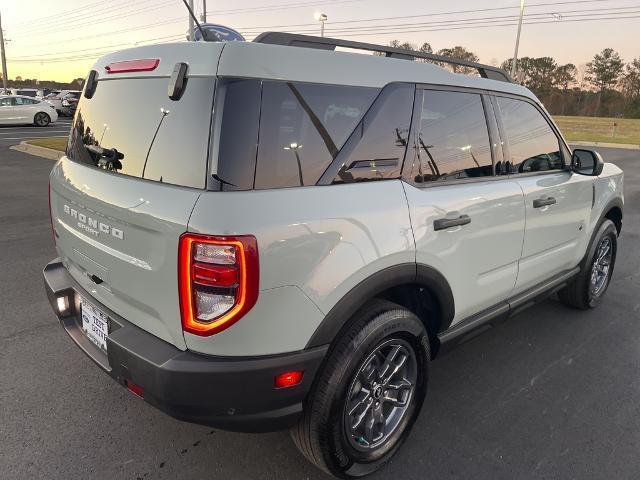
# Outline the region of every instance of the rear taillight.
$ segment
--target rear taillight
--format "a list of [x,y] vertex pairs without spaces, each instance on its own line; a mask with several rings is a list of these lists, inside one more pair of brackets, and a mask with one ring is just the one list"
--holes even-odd
[[51,201],[51,181],[49,178],[48,193],[48,201],[49,211],[50,223],[54,242],[54,246],[56,243],[56,233],[53,222],[52,204]]
[[258,298],[259,267],[257,243],[255,237],[247,235],[239,236],[211,236],[185,233],[180,237],[178,265],[180,304],[183,330],[201,336],[209,336],[228,328],[236,322],[254,306]]

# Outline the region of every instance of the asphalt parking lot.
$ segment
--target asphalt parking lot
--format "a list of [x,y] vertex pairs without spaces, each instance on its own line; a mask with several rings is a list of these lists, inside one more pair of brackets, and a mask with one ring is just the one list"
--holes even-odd
[[[430,390],[424,410],[407,443],[386,469],[372,478],[521,479],[638,479],[640,475],[640,257],[638,253],[640,209],[640,150],[599,149],[605,157],[625,170],[626,209],[614,280],[600,309],[588,312],[571,311],[551,299],[461,346],[433,363]],[[41,268],[55,256],[47,209],[47,177],[53,162],[7,149],[24,138],[67,133],[68,120],[44,129],[16,127],[0,128],[0,350],[0,477],[4,479],[154,479],[158,478],[203,479],[316,479],[327,478],[299,456],[286,432],[258,435],[230,433],[179,422],[153,409],[105,376],[67,337],[50,310],[42,285]]]

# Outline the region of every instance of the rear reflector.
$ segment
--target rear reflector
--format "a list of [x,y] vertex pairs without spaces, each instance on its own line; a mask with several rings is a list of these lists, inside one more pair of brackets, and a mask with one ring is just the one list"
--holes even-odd
[[141,398],[144,398],[144,393],[142,387],[141,387],[136,384],[135,384],[129,380],[125,380],[125,384],[128,389],[133,393]]
[[284,388],[291,387],[297,385],[302,382],[304,371],[289,371],[291,372],[286,372],[279,375],[274,378],[274,386],[277,388]]
[[147,71],[152,71],[156,69],[160,62],[160,59],[139,59],[137,60],[133,60],[117,62],[112,63],[106,66],[105,67],[106,72],[110,74],[117,73],[123,73]]

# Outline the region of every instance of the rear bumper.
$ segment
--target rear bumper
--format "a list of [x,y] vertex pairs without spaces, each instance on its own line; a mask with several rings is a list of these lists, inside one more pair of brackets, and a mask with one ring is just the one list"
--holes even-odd
[[[269,431],[287,428],[295,424],[300,417],[304,400],[327,350],[326,346],[283,355],[254,357],[217,357],[182,351],[135,326],[97,302],[75,282],[59,259],[55,259],[44,268],[43,275],[48,298],[62,325],[71,338],[91,359],[121,385],[132,382],[142,388],[145,401],[177,419],[233,431]],[[109,334],[107,340],[107,354],[89,340],[81,329],[80,296],[85,297],[109,316]],[[274,389],[274,376],[292,370],[305,370],[302,382],[294,387]],[[59,315],[56,301],[59,296],[68,296],[70,308],[65,314]]]

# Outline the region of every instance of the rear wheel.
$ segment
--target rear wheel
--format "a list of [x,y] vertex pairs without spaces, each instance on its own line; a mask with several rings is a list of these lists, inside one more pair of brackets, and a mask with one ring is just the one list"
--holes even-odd
[[38,126],[39,127],[45,127],[49,124],[51,120],[48,114],[47,114],[43,112],[39,112],[35,114],[34,119],[34,125]]
[[305,406],[305,412],[299,424],[291,430],[292,437],[298,448],[312,463],[329,473],[344,478],[360,477],[378,470],[390,459],[406,438],[420,411],[426,392],[428,368],[430,356],[428,336],[421,321],[407,309],[387,301],[375,300],[355,316],[351,326],[334,347],[321,372]]
[[614,223],[606,218],[600,225],[595,235],[588,254],[588,260],[584,262],[580,273],[573,279],[571,283],[559,292],[559,298],[565,304],[574,308],[585,309],[594,308],[604,295],[609,285],[614,268],[617,250],[617,231]]

